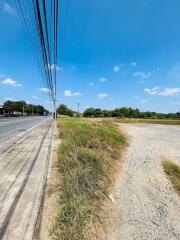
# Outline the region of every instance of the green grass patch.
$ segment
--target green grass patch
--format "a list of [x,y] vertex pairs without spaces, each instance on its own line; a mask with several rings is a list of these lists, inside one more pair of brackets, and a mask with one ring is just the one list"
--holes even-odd
[[164,160],[163,163],[164,170],[168,175],[174,187],[180,195],[180,167],[174,163],[168,160]]
[[58,213],[52,228],[51,234],[53,239],[70,240],[77,240],[92,239],[89,227],[91,225],[95,226],[95,224],[102,221],[100,214],[113,182],[117,164],[120,160],[121,154],[126,144],[126,138],[123,133],[120,132],[119,129],[111,124],[100,121],[93,121],[85,119],[75,118],[63,118],[58,119],[59,137],[63,139],[59,149],[59,172],[61,181],[60,185],[59,208]]

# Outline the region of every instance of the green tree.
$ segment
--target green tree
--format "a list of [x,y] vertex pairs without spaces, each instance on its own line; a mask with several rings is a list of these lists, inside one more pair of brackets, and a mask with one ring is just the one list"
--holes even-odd
[[95,111],[95,109],[93,108],[88,108],[84,111],[83,116],[86,117],[94,117]]
[[57,107],[57,112],[59,115],[63,115],[72,116],[74,115],[74,112],[65,105],[64,104],[60,104],[58,108]]

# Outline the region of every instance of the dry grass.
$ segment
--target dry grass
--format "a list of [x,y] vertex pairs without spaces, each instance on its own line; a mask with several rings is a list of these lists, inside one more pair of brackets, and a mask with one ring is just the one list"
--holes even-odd
[[163,163],[164,170],[168,175],[174,187],[180,195],[180,167],[172,162],[168,160],[164,160]]
[[77,118],[62,118],[58,120],[59,126],[59,135],[62,139],[62,143],[59,150],[59,172],[61,180],[60,186],[59,207],[58,213],[51,231],[52,239],[71,240],[76,240],[93,239],[96,234],[96,224],[101,222],[100,214],[108,194],[108,192],[113,183],[116,164],[120,159],[121,153],[126,144],[126,138],[116,127],[108,123],[106,123]]

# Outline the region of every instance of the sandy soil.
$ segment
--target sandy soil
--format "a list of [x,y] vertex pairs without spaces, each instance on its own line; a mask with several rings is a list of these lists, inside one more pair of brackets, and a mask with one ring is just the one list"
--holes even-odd
[[180,200],[171,183],[163,171],[162,164],[162,158],[168,158],[174,161],[175,163],[180,164],[180,126],[157,125],[145,124],[118,124],[123,129],[125,129],[131,138],[130,143],[124,158],[124,163],[122,171],[122,178],[117,184],[114,191],[111,196],[111,202],[116,213],[116,218],[113,225],[108,232],[106,239],[111,240],[169,240],[180,239]]

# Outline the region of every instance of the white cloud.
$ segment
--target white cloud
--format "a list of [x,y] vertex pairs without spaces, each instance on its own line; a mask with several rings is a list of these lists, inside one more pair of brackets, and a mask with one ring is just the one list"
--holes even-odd
[[142,105],[146,105],[147,102],[148,104],[148,100],[146,99],[140,99],[139,101]]
[[8,78],[5,79],[1,82],[5,85],[7,85],[15,87],[22,87],[23,85],[12,79]]
[[135,72],[133,75],[136,77],[140,77],[144,79],[148,78],[153,74],[150,72],[146,72],[148,73],[142,72]]
[[35,96],[32,96],[32,99],[37,99],[37,96],[33,95]]
[[144,91],[151,95],[154,95],[159,94],[159,87],[157,86],[151,89],[149,88],[145,88]]
[[5,100],[8,101],[15,101],[17,100],[11,97],[5,97]]
[[27,104],[32,104],[28,101],[26,101]]
[[48,88],[43,87],[43,88],[38,89],[43,93],[49,93],[50,91],[50,89]]
[[89,86],[93,87],[95,85],[92,81],[90,84],[89,82]]
[[102,82],[106,82],[108,80],[104,77],[101,77],[98,79]]
[[3,11],[8,14],[12,15],[16,15],[14,14],[16,13],[14,8],[6,2],[4,2],[3,5]]
[[102,99],[108,97],[108,94],[104,93],[99,93],[98,96],[98,98]]
[[72,97],[73,96],[78,96],[83,95],[79,92],[73,92],[70,90],[65,90],[64,92],[64,96]]
[[175,95],[180,94],[180,88],[168,88],[160,89],[159,87],[155,87],[151,89],[149,88],[145,88],[144,91],[151,95],[155,95],[166,96],[171,96]]
[[49,65],[51,64],[48,64],[48,68],[52,70],[53,72],[56,68],[57,71],[62,71],[62,68],[57,65],[53,64]]
[[120,67],[117,65],[113,67],[113,71],[117,73],[118,71],[119,73]]
[[166,96],[172,96],[180,93],[180,88],[166,88],[161,92],[160,91],[159,95]]
[[131,66],[136,66],[138,64],[135,62],[131,62]]

